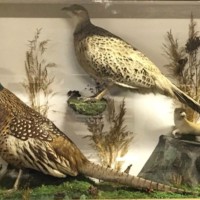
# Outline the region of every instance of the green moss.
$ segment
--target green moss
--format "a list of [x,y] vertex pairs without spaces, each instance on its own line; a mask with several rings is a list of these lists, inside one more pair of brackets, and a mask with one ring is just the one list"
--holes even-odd
[[93,101],[84,101],[84,99],[73,98],[69,98],[68,100],[68,104],[72,109],[80,114],[92,116],[98,115],[102,113],[106,108],[107,105],[107,101],[105,99]]
[[[96,199],[94,198],[101,199],[141,199],[139,198],[145,199],[154,198],[158,199],[173,198],[196,198],[192,195],[184,195],[171,193],[159,192],[151,192],[139,191],[128,187],[124,187],[117,185],[106,183],[96,184],[86,179],[81,180],[77,179],[69,179],[69,181],[64,182],[59,185],[44,185],[37,187],[29,189],[23,189],[8,195],[2,193],[6,191],[1,189],[0,196],[0,200],[57,200],[80,199]],[[90,186],[98,189],[98,193],[92,194],[89,190]],[[200,190],[197,187],[195,190],[196,191]]]

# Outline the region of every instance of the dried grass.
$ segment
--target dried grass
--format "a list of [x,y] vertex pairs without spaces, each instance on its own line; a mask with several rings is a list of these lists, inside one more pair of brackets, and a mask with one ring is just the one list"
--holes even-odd
[[177,187],[182,185],[184,181],[183,180],[183,176],[177,173],[172,173],[171,176],[171,182]]
[[[200,44],[200,39],[199,32],[196,31],[196,27],[197,25],[193,18],[193,15],[191,15],[188,38],[184,46],[180,46],[178,40],[174,38],[171,30],[167,33],[166,42],[167,43],[163,44],[164,54],[169,60],[169,64],[164,66],[169,69],[169,75],[176,79],[179,88],[198,102],[200,102],[200,59],[198,56]],[[195,111],[184,105],[187,113],[188,119],[192,121],[197,121],[199,118],[199,114],[194,112]]]
[[[97,150],[101,163],[103,166],[110,167],[116,170],[120,171],[123,164],[123,161],[119,161],[118,158],[122,158],[126,155],[128,151],[129,145],[133,138],[133,133],[129,131],[125,130],[128,128],[124,125],[124,119],[126,112],[125,105],[125,101],[123,100],[121,104],[119,106],[119,112],[117,112],[116,113],[114,100],[110,99],[108,101],[107,111],[104,117],[102,115],[95,117],[90,117],[87,121],[86,123],[88,127],[88,130],[93,134],[85,136],[85,138],[89,138],[91,142],[90,145],[96,150]],[[106,123],[109,127],[109,130],[105,130],[104,131]]]
[[51,88],[51,86],[54,81],[54,77],[50,77],[49,74],[49,69],[57,66],[56,65],[55,63],[48,62],[44,59],[44,55],[46,51],[49,40],[40,41],[39,38],[40,37],[41,29],[37,29],[36,33],[33,39],[34,40],[29,41],[29,48],[27,52],[26,53],[25,68],[26,74],[26,78],[23,83],[22,83],[27,92],[29,96],[30,103],[32,108],[41,113],[42,115],[47,116],[47,115],[49,108],[49,98],[53,96],[54,94]]

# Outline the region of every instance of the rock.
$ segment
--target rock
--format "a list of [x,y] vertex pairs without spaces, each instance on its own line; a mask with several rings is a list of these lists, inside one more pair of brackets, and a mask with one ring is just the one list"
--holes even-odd
[[195,141],[182,140],[173,138],[170,136],[165,136],[160,136],[158,144],[150,157],[139,174],[138,176],[155,181],[166,184],[170,184],[178,186],[179,185],[184,185],[195,186],[200,184],[200,143]]

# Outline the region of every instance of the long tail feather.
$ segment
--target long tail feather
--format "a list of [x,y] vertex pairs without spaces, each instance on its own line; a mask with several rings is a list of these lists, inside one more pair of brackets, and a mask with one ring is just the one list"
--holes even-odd
[[197,112],[200,113],[200,104],[193,99],[178,88],[174,85],[173,84],[172,89],[173,91],[176,96],[179,100],[181,102],[187,105]]
[[121,184],[129,186],[135,188],[139,189],[156,190],[161,191],[178,193],[183,194],[189,194],[198,195],[190,191],[186,191],[186,190],[170,186],[152,181],[141,178],[140,177],[132,176],[128,174],[118,172],[109,168],[105,168],[103,167],[90,162],[88,162],[83,165],[84,166],[79,167],[79,172],[87,176],[103,180]]

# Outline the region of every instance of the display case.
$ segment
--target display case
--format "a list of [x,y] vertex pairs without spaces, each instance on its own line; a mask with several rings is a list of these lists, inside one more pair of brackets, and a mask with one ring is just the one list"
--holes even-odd
[[[92,162],[125,173],[161,183],[178,187],[186,186],[187,190],[192,190],[197,194],[199,189],[194,190],[200,183],[199,145],[198,136],[186,138],[177,138],[173,136],[174,124],[174,108],[181,105],[177,98],[155,90],[150,90],[146,92],[116,84],[108,91],[104,97],[106,104],[100,105],[100,110],[92,114],[80,113],[74,106],[70,106],[71,94],[77,94],[86,97],[93,95],[99,88],[96,82],[80,65],[75,55],[73,34],[74,30],[66,13],[62,8],[76,3],[87,9],[93,24],[109,31],[127,42],[150,59],[166,78],[183,90],[183,86],[189,86],[188,95],[192,86],[196,88],[196,93],[191,97],[198,101],[198,85],[187,84],[185,80],[191,78],[181,71],[181,75],[172,74],[173,63],[185,62],[183,68],[194,66],[197,74],[191,77],[197,82],[199,63],[199,53],[200,1],[151,1],[73,0],[0,0],[0,83],[25,103],[49,119],[76,144],[86,158]],[[44,176],[45,182],[40,183],[40,178],[43,174],[39,172],[25,171],[19,191],[11,194],[9,198],[15,197],[20,199],[25,193],[30,200],[35,197],[40,198],[58,199],[77,198],[122,198],[168,198],[172,197],[179,198],[186,197],[182,195],[151,192],[139,192],[137,187],[132,191],[128,186],[124,187],[110,183],[87,179],[80,177],[61,179]],[[1,182],[2,191],[0,199],[8,198],[3,194],[4,190],[12,185],[16,176],[15,166],[11,164]],[[191,38],[195,39],[196,49],[189,51],[187,47]],[[193,113],[194,124],[198,119],[198,115]],[[81,107],[81,109],[88,111],[96,108]],[[190,199],[198,195],[185,196]],[[31,179],[34,183],[32,188]],[[67,187],[68,183],[72,190]]]

